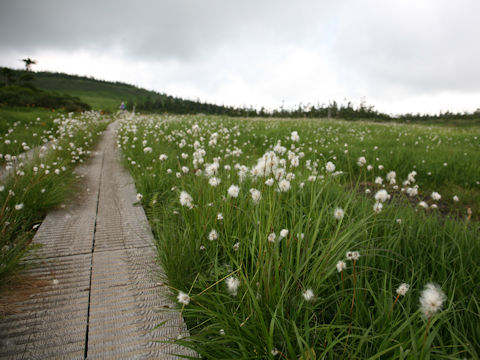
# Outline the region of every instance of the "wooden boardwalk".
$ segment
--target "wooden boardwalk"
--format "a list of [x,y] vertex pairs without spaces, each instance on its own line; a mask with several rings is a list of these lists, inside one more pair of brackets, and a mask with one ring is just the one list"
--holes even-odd
[[47,283],[43,289],[22,303],[19,312],[0,320],[0,359],[178,359],[174,354],[195,356],[190,350],[171,344],[160,342],[188,335],[183,319],[173,303],[167,298],[165,287],[158,286],[160,270],[156,264],[153,237],[142,207],[133,205],[136,201],[136,192],[131,175],[119,165],[115,135],[117,123],[113,123],[106,130],[95,154],[86,165],[79,167],[78,172],[83,179],[80,194],[71,204],[48,214],[34,238],[34,243],[44,244],[29,261],[35,264],[27,271],[30,275]]

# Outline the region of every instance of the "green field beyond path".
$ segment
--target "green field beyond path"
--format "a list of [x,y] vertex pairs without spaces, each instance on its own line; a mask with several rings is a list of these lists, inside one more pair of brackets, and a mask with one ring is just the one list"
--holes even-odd
[[480,264],[479,222],[480,128],[457,128],[299,119],[290,120],[238,119],[203,116],[129,116],[123,120],[118,137],[124,156],[124,163],[134,177],[139,200],[145,208],[157,240],[159,255],[192,337],[182,342],[208,359],[264,359],[268,358],[301,359],[430,359],[480,358]]

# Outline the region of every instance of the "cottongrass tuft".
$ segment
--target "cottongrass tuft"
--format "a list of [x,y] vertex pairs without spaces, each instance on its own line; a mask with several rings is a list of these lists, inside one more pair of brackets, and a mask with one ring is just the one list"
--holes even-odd
[[209,234],[208,237],[209,240],[212,241],[217,240],[218,238],[218,234],[216,230],[214,229],[212,229]]
[[380,189],[382,190],[377,191],[374,197],[377,202],[381,202],[382,203],[390,199],[390,196],[385,189]]
[[325,168],[327,172],[334,172],[336,168],[335,163],[334,165],[331,161],[327,162]]
[[276,238],[276,234],[273,232],[269,234],[267,239],[269,239],[267,240],[271,243],[274,243]]
[[286,192],[290,189],[291,185],[289,181],[285,179],[283,179],[279,181],[278,186],[280,191],[282,192]]
[[347,250],[346,255],[347,260],[357,261],[359,259],[360,255],[361,254],[357,251],[348,251]]
[[236,185],[231,185],[228,190],[228,195],[233,198],[237,198],[239,194],[240,188]]
[[425,287],[421,294],[420,301],[420,309],[423,314],[426,318],[429,318],[442,309],[443,304],[446,299],[446,297],[444,293],[438,285],[431,283],[427,283]]
[[338,220],[339,220],[343,219],[344,215],[344,210],[340,208],[336,208],[334,212],[334,217]]
[[398,295],[405,296],[408,291],[410,286],[406,283],[403,283],[397,288],[396,292]]
[[341,272],[346,269],[347,266],[345,262],[341,260],[339,260],[336,265],[336,268],[338,272]]
[[261,198],[261,192],[259,190],[252,188],[248,191],[250,191],[253,203],[256,204],[258,204]]
[[302,294],[303,297],[305,301],[309,302],[313,301],[315,296],[312,289],[308,288],[310,289],[305,290]]
[[188,305],[190,301],[190,296],[187,294],[181,291],[179,291],[177,298],[178,302],[184,305]]
[[180,195],[180,204],[183,206],[192,207],[193,198],[185,191],[182,191]]
[[237,295],[238,289],[240,285],[240,280],[232,275],[225,280],[227,287],[227,289],[230,295],[235,296]]

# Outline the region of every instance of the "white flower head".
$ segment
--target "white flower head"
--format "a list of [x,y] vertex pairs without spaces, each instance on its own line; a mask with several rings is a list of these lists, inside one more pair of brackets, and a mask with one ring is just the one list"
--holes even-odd
[[293,131],[291,134],[291,139],[293,142],[297,142],[301,139],[300,138],[297,131]]
[[286,192],[290,189],[291,185],[289,181],[285,179],[283,179],[279,181],[278,186],[280,191],[282,192]]
[[432,192],[431,197],[434,201],[437,201],[441,199],[441,195],[437,192]]
[[240,280],[232,275],[225,280],[227,287],[227,289],[230,295],[235,296],[237,295],[237,292],[240,285]]
[[343,219],[344,215],[344,210],[340,208],[336,208],[334,212],[334,217],[338,220],[339,220]]
[[267,239],[269,239],[267,240],[271,243],[274,243],[276,238],[276,236],[275,232],[273,232],[269,234]]
[[218,238],[218,234],[216,230],[214,229],[212,229],[209,234],[208,237],[209,240],[212,241],[217,240]]
[[346,269],[347,266],[345,262],[341,260],[337,262],[336,267],[338,272],[341,272]]
[[193,203],[193,199],[187,192],[183,191],[182,191],[180,195],[180,204],[183,206],[191,207],[193,206],[192,201]]
[[302,294],[302,295],[305,300],[305,301],[309,302],[313,301],[315,296],[312,289],[308,288],[310,289],[305,290]]
[[377,201],[382,203],[390,199],[390,196],[385,189],[380,189],[382,190],[377,191],[374,197]]
[[288,236],[289,232],[289,230],[287,229],[282,229],[280,232],[280,238],[286,238]]
[[429,207],[429,205],[424,201],[420,201],[418,204],[418,206],[423,207],[421,208],[428,209]]
[[272,186],[274,183],[274,179],[272,178],[270,178],[266,180],[265,183],[267,186]]
[[429,318],[439,311],[440,311],[446,298],[445,294],[443,292],[439,286],[432,283],[428,283],[425,287],[421,294],[420,299],[420,308],[425,317]]
[[359,259],[360,255],[361,254],[357,251],[348,251],[347,250],[346,255],[347,260],[355,260],[355,261]]
[[208,182],[210,186],[214,187],[218,186],[221,182],[222,181],[218,178],[216,177],[211,177]]
[[240,188],[236,185],[231,185],[228,190],[228,195],[233,198],[237,198],[239,194]]
[[137,201],[141,201],[143,199],[143,195],[141,193],[137,193],[136,196]]
[[382,203],[377,201],[374,205],[373,208],[374,212],[378,214],[379,213],[382,211],[383,205]]
[[24,204],[22,203],[18,204],[15,205],[15,210],[22,210],[24,208]]
[[456,202],[460,201],[459,200],[459,197],[456,195],[453,196],[453,201]]
[[327,162],[325,168],[327,172],[334,172],[336,168],[335,163],[334,165],[331,161]]
[[405,296],[408,291],[410,286],[406,283],[402,283],[396,290],[396,292],[398,295]]
[[178,302],[185,305],[188,305],[190,301],[190,299],[189,295],[181,291],[179,291],[177,298]]
[[357,161],[357,165],[360,167],[363,167],[366,163],[366,158],[362,156],[363,157],[359,157]]
[[250,191],[253,203],[256,204],[258,204],[261,198],[261,192],[259,190],[252,188]]

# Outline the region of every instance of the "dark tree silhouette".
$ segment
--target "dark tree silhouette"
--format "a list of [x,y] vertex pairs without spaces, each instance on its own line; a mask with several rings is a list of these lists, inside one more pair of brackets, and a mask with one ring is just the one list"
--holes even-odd
[[31,70],[31,66],[36,64],[37,62],[37,61],[30,58],[26,58],[21,60],[22,61],[25,63],[26,71],[30,71]]
[[3,67],[1,70],[1,72],[4,78],[5,87],[7,87],[15,82],[14,74],[15,76],[15,74],[13,70],[9,68]]

